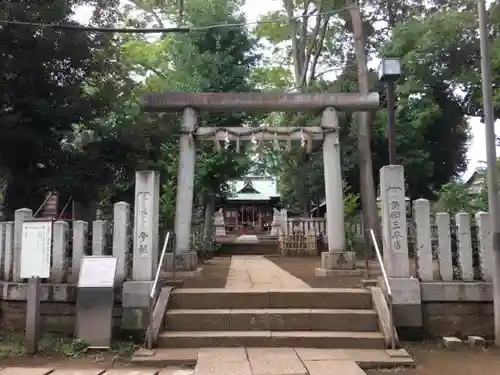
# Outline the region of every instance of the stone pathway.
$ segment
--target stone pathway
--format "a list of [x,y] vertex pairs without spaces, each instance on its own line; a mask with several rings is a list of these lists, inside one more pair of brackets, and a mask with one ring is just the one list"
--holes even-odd
[[324,349],[302,348],[202,348],[196,350],[197,362],[196,367],[181,366],[183,367],[169,366],[159,369],[153,366],[124,368],[102,369],[95,369],[47,368],[17,367],[0,368],[0,375],[149,375],[366,375],[363,369],[372,368],[393,368],[395,372],[399,366],[410,366],[414,364],[413,358],[404,350],[390,351],[379,349]]
[[254,255],[239,255],[231,257],[231,262],[226,283],[225,288],[245,289],[245,288],[268,289],[310,289],[309,285],[297,278],[262,256]]
[[193,375],[195,369],[184,369],[176,367],[170,367],[159,370],[155,369],[110,369],[106,370],[102,369],[70,369],[66,368],[62,369],[42,368],[20,367],[9,367],[4,369],[0,369],[0,374],[3,375]]
[[320,360],[304,360],[294,348],[202,348],[199,353],[198,360],[194,375],[314,375],[364,375],[366,374],[354,361],[345,359],[341,360],[324,359]]

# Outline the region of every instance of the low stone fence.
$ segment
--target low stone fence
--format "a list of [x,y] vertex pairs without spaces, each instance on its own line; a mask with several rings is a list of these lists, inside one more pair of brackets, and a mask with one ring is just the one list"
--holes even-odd
[[420,282],[421,296],[422,324],[424,336],[432,338],[446,336],[466,337],[470,335],[478,335],[491,339],[494,335],[493,300],[492,283],[475,281],[471,283],[457,281],[453,282]]
[[[89,229],[89,223],[82,221],[69,222],[65,221],[53,221],[51,261],[51,278],[42,281],[41,318],[42,329],[51,332],[73,333],[74,328],[76,301],[76,285],[83,255],[112,255],[117,257],[116,283],[117,283],[115,318],[117,325],[121,316],[121,286],[123,282],[131,280],[133,272],[132,251],[132,230],[130,205],[124,201],[114,204],[113,220],[109,222],[101,220],[94,221]],[[20,277],[21,259],[22,227],[24,222],[32,219],[32,211],[28,209],[20,209],[15,212],[15,221],[0,223],[0,327],[8,329],[23,330],[25,323],[27,282]]]
[[489,213],[481,212],[472,217],[469,213],[461,212],[451,217],[448,213],[442,212],[431,214],[430,201],[423,199],[414,201],[414,225],[416,268],[416,275],[420,283],[420,303],[422,311],[422,325],[427,336],[443,336],[450,335],[457,336],[478,335],[489,337],[493,336],[493,309],[492,282],[494,268],[493,255],[491,217]]
[[[473,216],[465,211],[452,216],[445,212],[432,213],[429,200],[419,199],[413,202],[413,216],[408,238],[414,241],[414,251],[409,247],[399,246],[397,257],[392,256],[388,264],[387,254],[384,254],[395,302],[395,323],[404,332],[406,328],[417,328],[424,337],[477,335],[488,337],[493,336],[493,299],[492,295],[493,255],[491,218],[489,213],[481,212]],[[386,240],[389,235],[393,246],[398,243],[394,236],[400,232],[392,228],[383,235]],[[415,271],[407,274],[401,271],[406,269],[415,258]],[[386,242],[383,250],[389,249]]]
[[[52,230],[51,277],[46,282],[58,284],[66,283],[73,284],[77,281],[83,255],[112,255],[117,257],[118,261],[116,276],[117,281],[121,282],[132,277],[132,227],[130,219],[130,204],[123,202],[114,204],[114,213],[112,222],[100,220],[94,221],[91,225],[91,246],[89,246],[89,223],[82,221],[69,222],[65,221],[54,221]],[[32,219],[32,211],[28,209],[18,209],[15,214],[15,222],[0,222],[0,263],[1,267],[0,280],[6,282],[23,282],[20,276],[21,256],[22,226],[24,222]]]
[[[70,284],[58,284],[46,283],[42,285],[42,295],[40,303],[40,311],[41,317],[40,322],[43,332],[67,334],[73,334],[75,327],[76,305],[76,285]],[[27,283],[6,282],[2,281],[0,284],[0,291],[1,295],[0,302],[0,327],[5,330],[24,331],[26,321]],[[114,323],[114,327],[119,327],[122,315],[121,296],[121,287],[117,287],[115,294],[115,306],[113,311]]]

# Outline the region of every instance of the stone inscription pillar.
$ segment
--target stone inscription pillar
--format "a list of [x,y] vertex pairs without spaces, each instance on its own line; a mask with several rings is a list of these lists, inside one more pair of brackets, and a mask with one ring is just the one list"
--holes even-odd
[[[380,189],[382,209],[383,249],[384,262],[392,291],[395,322],[396,327],[422,327],[422,316],[420,284],[418,279],[410,276],[406,211],[406,204],[404,170],[402,165],[389,165],[381,168],[380,173]],[[380,285],[385,289],[385,283],[380,279]]]
[[380,169],[380,186],[382,210],[383,242],[383,249],[384,261],[389,277],[409,277],[409,259],[407,229],[404,170],[403,166],[397,165],[388,165]]
[[134,281],[149,281],[153,280],[156,270],[159,255],[158,252],[159,200],[159,174],[154,171],[136,171],[135,193],[133,252],[133,267],[132,276]]

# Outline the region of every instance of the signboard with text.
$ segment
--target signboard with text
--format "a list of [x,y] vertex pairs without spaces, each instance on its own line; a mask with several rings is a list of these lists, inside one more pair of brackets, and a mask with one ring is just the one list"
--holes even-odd
[[20,277],[24,279],[27,278],[49,278],[51,269],[52,245],[53,224],[52,220],[35,220],[22,222],[21,258]]
[[117,264],[117,258],[113,256],[83,256],[78,281],[78,288],[112,288],[114,287]]

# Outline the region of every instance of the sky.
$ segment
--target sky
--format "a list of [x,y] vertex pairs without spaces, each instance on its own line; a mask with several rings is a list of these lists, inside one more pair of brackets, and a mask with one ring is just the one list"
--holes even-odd
[[[486,146],[485,127],[479,118],[470,118],[472,138],[467,154],[468,166],[467,170],[462,177],[462,180],[467,180],[474,172],[478,167],[482,166],[486,159]],[[281,0],[246,0],[246,4],[243,8],[249,22],[255,22],[262,15],[268,12],[281,9]],[[91,10],[87,8],[79,8],[76,13],[76,19],[82,23],[86,23],[90,17]],[[500,121],[495,121],[495,132],[497,136],[500,135]],[[376,68],[378,61],[374,60],[367,65],[372,68]],[[500,148],[497,146],[497,156],[500,156]]]

